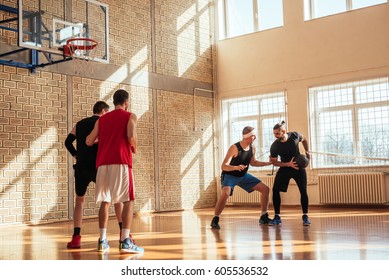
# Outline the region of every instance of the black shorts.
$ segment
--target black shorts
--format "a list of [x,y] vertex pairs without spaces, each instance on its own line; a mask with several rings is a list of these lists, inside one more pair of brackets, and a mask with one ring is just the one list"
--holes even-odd
[[91,181],[92,182],[96,182],[96,178],[97,170],[95,166],[91,165],[76,164],[74,165],[73,165],[75,177],[75,189],[77,196],[84,196],[86,192],[87,188]]
[[273,191],[274,190],[282,192],[287,192],[290,179],[294,179],[299,189],[306,189],[307,187],[307,180],[306,169],[296,170],[290,167],[281,167],[277,172],[274,183],[273,187]]

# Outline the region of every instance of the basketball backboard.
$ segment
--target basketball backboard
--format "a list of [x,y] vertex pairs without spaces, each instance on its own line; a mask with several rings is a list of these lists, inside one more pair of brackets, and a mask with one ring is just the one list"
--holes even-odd
[[105,63],[109,63],[109,16],[108,5],[95,0],[19,0],[18,5],[18,35],[19,47],[37,50],[46,53],[58,55],[63,55],[63,47],[69,38],[89,38],[97,41],[98,43],[93,60]]

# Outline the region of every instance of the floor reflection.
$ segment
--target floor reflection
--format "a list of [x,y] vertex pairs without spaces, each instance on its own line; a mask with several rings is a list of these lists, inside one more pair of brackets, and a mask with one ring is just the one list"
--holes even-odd
[[213,209],[205,209],[134,216],[132,234],[137,244],[145,249],[145,254],[120,254],[118,247],[118,228],[114,217],[109,220],[108,237],[111,251],[103,255],[96,252],[98,233],[98,222],[94,219],[85,220],[82,229],[82,248],[69,250],[65,246],[70,239],[73,225],[72,221],[45,225],[29,226],[0,227],[0,240],[2,245],[0,260],[389,260],[389,212],[387,208],[346,209],[317,207],[312,209],[310,214],[311,226],[303,227],[298,207],[283,208],[283,225],[274,227],[258,224],[259,213],[257,207],[226,207],[220,219],[221,230],[212,230],[209,225],[213,215]]

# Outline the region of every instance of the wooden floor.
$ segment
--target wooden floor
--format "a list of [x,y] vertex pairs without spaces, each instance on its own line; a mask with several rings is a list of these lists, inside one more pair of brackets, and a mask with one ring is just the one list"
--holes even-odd
[[295,207],[283,207],[282,226],[274,227],[258,224],[259,213],[256,207],[231,207],[226,208],[221,217],[221,230],[212,230],[209,225],[212,218],[213,209],[206,209],[142,215],[134,217],[132,233],[137,244],[145,248],[144,255],[128,254],[120,254],[118,250],[118,225],[114,218],[110,219],[108,233],[108,237],[111,248],[108,254],[99,254],[96,250],[98,235],[98,224],[96,219],[85,220],[82,229],[82,248],[69,250],[65,247],[69,240],[73,229],[73,222],[66,222],[35,226],[0,227],[0,239],[1,243],[0,260],[97,260],[101,259],[114,260],[130,259],[149,260],[389,260],[389,208],[311,208],[310,213],[311,227],[302,226],[300,209]]

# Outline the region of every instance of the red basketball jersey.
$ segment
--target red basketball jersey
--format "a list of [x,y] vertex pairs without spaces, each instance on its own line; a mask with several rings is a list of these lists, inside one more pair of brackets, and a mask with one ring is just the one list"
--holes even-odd
[[132,168],[132,155],[131,146],[128,140],[127,133],[127,125],[131,115],[131,113],[121,109],[116,109],[100,117],[99,121],[98,150],[96,164],[97,168],[102,165],[121,164],[125,164]]

